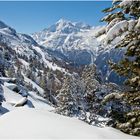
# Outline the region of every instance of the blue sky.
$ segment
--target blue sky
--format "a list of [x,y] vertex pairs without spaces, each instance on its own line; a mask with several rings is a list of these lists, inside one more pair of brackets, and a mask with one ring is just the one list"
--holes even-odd
[[105,15],[100,11],[107,7],[111,6],[111,1],[60,1],[62,2],[54,1],[29,1],[19,1],[11,2],[6,1],[4,2],[0,1],[0,20],[4,21],[7,24],[11,26],[17,30],[18,32],[27,33],[31,33],[42,30],[43,29],[53,24],[61,18],[62,18],[73,21],[80,21],[95,26],[103,24],[98,21]]

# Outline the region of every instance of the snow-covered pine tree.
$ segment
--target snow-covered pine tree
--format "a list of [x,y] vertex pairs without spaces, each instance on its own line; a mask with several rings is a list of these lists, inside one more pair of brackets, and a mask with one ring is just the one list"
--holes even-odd
[[3,89],[1,85],[1,80],[0,82],[0,105],[1,105],[4,99],[3,93]]
[[[53,86],[55,82],[55,76],[52,70],[49,70],[47,74],[47,86],[48,92],[46,97],[49,98],[49,100],[52,104],[57,105],[57,102],[53,95],[54,95],[54,93],[53,89],[54,91]],[[48,96],[49,97],[47,97],[47,96]]]
[[58,107],[56,108],[56,112],[60,114],[72,117],[75,116],[80,118],[85,119],[84,106],[85,101],[84,100],[83,96],[84,92],[84,88],[82,83],[79,79],[74,77],[75,76],[65,76],[64,78],[64,82],[60,91],[57,97],[58,103]]
[[[0,76],[5,76],[5,68],[3,63],[0,59]],[[1,60],[1,56],[0,58]]]
[[106,29],[106,43],[109,43],[115,39],[119,36],[121,37],[116,46],[116,48],[122,48],[125,50],[125,54],[123,59],[119,62],[116,64],[112,62],[109,64],[111,64],[111,68],[117,72],[117,73],[126,77],[128,79],[124,82],[127,86],[127,90],[124,91],[123,96],[124,101],[128,103],[129,104],[131,108],[129,112],[124,116],[126,120],[122,123],[118,122],[117,127],[121,129],[123,131],[127,133],[140,136],[140,1],[138,0],[114,0],[113,3],[112,7],[105,9],[104,12],[108,15],[102,19],[102,21],[106,21],[108,23]]
[[12,78],[14,78],[16,74],[14,66],[10,66],[7,71],[7,75]]
[[17,69],[15,71],[15,75],[13,76],[17,79],[16,80],[17,85],[23,84],[24,78],[22,74],[22,63],[18,60],[20,59],[15,59],[15,66]]
[[83,81],[85,89],[84,97],[86,100],[86,111],[89,112],[88,124],[89,123],[91,124],[94,120],[94,122],[97,120],[95,120],[98,113],[100,109],[100,102],[99,102],[95,93],[99,91],[101,86],[100,83],[102,82],[101,78],[98,73],[97,70],[96,66],[94,65],[88,65],[90,66],[86,66],[82,72],[82,77],[81,81]]

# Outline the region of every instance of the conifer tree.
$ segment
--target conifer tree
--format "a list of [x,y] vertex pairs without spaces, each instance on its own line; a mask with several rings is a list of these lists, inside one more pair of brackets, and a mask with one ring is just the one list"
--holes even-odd
[[80,84],[80,80],[78,80],[72,76],[73,77],[69,76],[66,76],[64,79],[64,84],[62,85],[62,89],[60,91],[59,95],[57,97],[58,102],[59,100],[58,106],[56,110],[56,112],[57,112],[64,115],[69,116],[76,116],[80,118],[82,115],[82,117],[84,116],[85,118],[84,113],[84,100],[83,96],[84,92],[84,88],[83,87],[81,82]]
[[119,128],[124,132],[140,136],[140,117],[139,119],[140,113],[140,83],[140,1],[138,0],[135,1],[131,0],[114,0],[112,7],[103,10],[103,12],[107,13],[107,16],[102,19],[102,21],[106,21],[107,22],[106,33],[106,43],[110,44],[113,40],[119,36],[121,36],[121,38],[118,42],[115,49],[120,48],[121,48],[125,51],[124,58],[120,61],[118,63],[110,62],[111,68],[117,72],[118,74],[126,77],[126,79],[125,83],[127,88],[124,90],[123,95],[123,100],[130,105],[130,109],[128,113],[124,115],[125,120],[123,123],[117,122],[119,123],[115,126]]
[[99,113],[101,105],[100,102],[97,97],[96,92],[100,91],[102,81],[99,73],[97,70],[96,66],[94,65],[88,65],[90,66],[86,66],[82,72],[82,78],[81,80],[83,81],[85,89],[84,97],[86,100],[86,110],[89,114],[88,123],[96,122],[97,114]]
[[15,70],[14,66],[10,66],[10,68],[8,68],[7,73],[9,77],[14,78],[15,76]]
[[3,99],[4,101],[3,90],[3,89],[1,85],[1,81],[0,84],[0,104],[1,106]]
[[96,67],[95,65],[89,65],[91,66],[86,66],[83,71],[82,74],[82,81],[84,82],[85,88],[85,93],[84,95],[88,103],[89,109],[90,111],[93,106],[93,104],[95,100],[95,92],[99,90],[100,85],[98,81],[96,80],[100,77],[97,76]]

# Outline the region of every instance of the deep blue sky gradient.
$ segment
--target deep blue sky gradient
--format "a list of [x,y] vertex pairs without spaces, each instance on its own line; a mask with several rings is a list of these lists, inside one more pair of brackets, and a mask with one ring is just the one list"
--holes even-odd
[[105,15],[100,11],[107,7],[111,6],[111,1],[60,1],[62,2],[54,1],[29,1],[19,1],[11,2],[6,1],[4,2],[0,1],[0,20],[4,21],[7,24],[11,26],[17,30],[18,32],[27,33],[31,33],[42,30],[43,29],[53,24],[61,18],[62,18],[73,21],[79,21],[95,26],[101,25],[104,23],[100,23],[99,20]]

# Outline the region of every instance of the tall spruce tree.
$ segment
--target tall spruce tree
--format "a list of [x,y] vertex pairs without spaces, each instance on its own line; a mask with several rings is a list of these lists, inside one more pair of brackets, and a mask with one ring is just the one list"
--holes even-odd
[[79,117],[79,118],[84,116],[85,118],[84,109],[84,104],[85,102],[83,97],[84,91],[84,87],[83,89],[82,83],[79,79],[74,77],[75,76],[66,76],[64,79],[64,84],[62,86],[62,90],[61,88],[60,92],[57,97],[58,103],[58,108],[56,109],[56,113],[57,112],[64,115],[69,116],[74,116]]
[[86,99],[87,103],[87,110],[90,114],[92,117],[94,113],[95,114],[96,114],[98,103],[96,102],[97,98],[95,92],[99,91],[100,85],[99,81],[102,81],[98,79],[100,79],[100,78],[97,73],[96,66],[94,65],[89,65],[91,66],[86,66],[82,72],[81,81],[83,81],[85,88],[84,98]]
[[97,101],[97,98],[95,92],[99,91],[100,86],[101,86],[99,82],[100,81],[101,83],[101,79],[97,72],[97,69],[95,65],[93,64],[90,65],[85,67],[83,71],[82,72],[81,80],[83,81],[84,85],[84,89],[85,89],[84,93],[84,97],[86,101],[86,111],[90,114],[88,115],[89,117],[86,121],[90,124],[94,123],[92,122],[96,123],[96,121],[97,115],[100,109],[98,108],[100,108],[99,101]]
[[116,50],[118,48],[123,48],[125,51],[124,58],[120,61],[117,63],[110,62],[111,68],[117,72],[118,74],[126,77],[126,79],[125,83],[127,87],[124,91],[122,96],[124,101],[130,105],[130,110],[124,115],[125,121],[122,123],[118,122],[116,126],[117,127],[121,129],[123,131],[127,133],[140,136],[140,1],[138,0],[132,1],[134,0],[114,0],[112,5],[113,6],[102,11],[108,14],[101,20],[107,22],[106,31],[106,43],[110,43],[119,36],[121,37],[116,46]]

